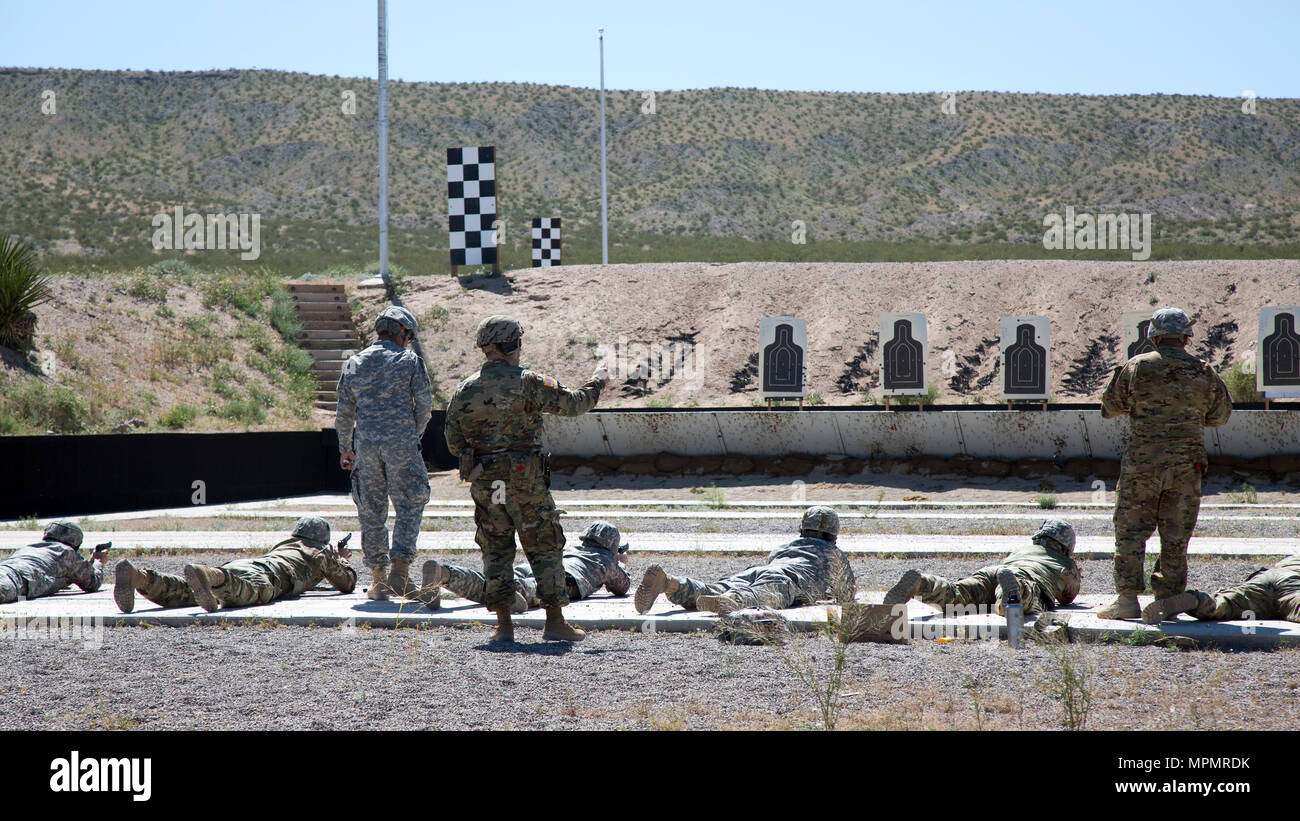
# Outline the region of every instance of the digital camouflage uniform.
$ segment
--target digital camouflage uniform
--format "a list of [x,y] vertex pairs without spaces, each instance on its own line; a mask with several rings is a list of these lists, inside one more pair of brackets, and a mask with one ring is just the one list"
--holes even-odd
[[998,572],[1006,568],[1012,571],[1018,584],[1024,614],[1028,615],[1072,602],[1081,588],[1081,571],[1073,559],[1054,544],[1033,544],[1016,550],[997,564],[984,567],[968,577],[955,581],[929,574],[920,574],[920,587],[916,594],[923,602],[942,608],[948,605],[994,605],[1000,609],[1002,604],[1002,591],[998,582]]
[[834,543],[816,538],[802,536],[773,550],[764,564],[754,566],[712,584],[686,577],[677,578],[677,590],[667,594],[668,600],[687,609],[697,609],[697,598],[703,595],[735,594],[739,599],[741,608],[767,608],[777,610],[797,606],[809,605],[830,598],[838,580],[850,592],[856,585],[849,561]]
[[95,592],[101,586],[104,568],[103,563],[83,558],[78,552],[83,537],[80,528],[68,522],[54,522],[45,528],[43,541],[21,548],[0,562],[0,604],[13,603],[21,598],[32,599],[52,595],[74,584],[86,592]]
[[416,354],[390,341],[381,340],[348,359],[339,381],[336,426],[341,454],[353,450],[357,456],[351,478],[361,531],[363,559],[366,568],[383,568],[391,562],[386,524],[390,497],[395,511],[391,558],[414,561],[423,509],[431,496],[427,470],[421,454],[420,440],[432,414],[433,406],[427,370]]
[[[571,601],[582,600],[604,587],[614,596],[625,596],[630,587],[630,579],[616,555],[593,541],[582,541],[576,546],[565,546],[562,559],[567,597]],[[462,598],[482,604],[486,599],[486,576],[480,571],[453,565],[442,565],[451,578],[442,585]],[[528,565],[518,565],[513,568],[514,591],[521,595],[529,608],[541,606],[541,601],[537,594],[537,581]]]
[[1226,386],[1209,365],[1175,346],[1159,346],[1156,350],[1136,356],[1116,370],[1102,397],[1102,418],[1128,413],[1132,431],[1123,456],[1113,520],[1115,532],[1115,588],[1120,596],[1140,594],[1147,587],[1142,577],[1146,541],[1158,527],[1162,551],[1149,581],[1157,599],[1184,591],[1187,572],[1186,549],[1197,519],[1207,455],[1204,445],[1204,428],[1222,425],[1228,420],[1232,407]]
[[[301,538],[291,538],[278,543],[265,556],[235,560],[216,569],[224,572],[225,582],[212,588],[214,594],[224,607],[241,607],[266,604],[279,599],[293,597],[314,588],[323,578],[342,593],[351,593],[355,587],[357,576],[355,570],[327,543],[318,547]],[[148,581],[136,589],[148,600],[164,608],[197,606],[194,592],[183,577],[141,569]]]
[[483,552],[484,573],[488,582],[483,601],[489,609],[507,608],[513,603],[515,532],[535,576],[538,600],[545,607],[561,607],[568,603],[562,554],[564,536],[550,491],[549,463],[541,449],[542,413],[577,416],[595,407],[604,383],[593,378],[577,389],[568,389],[554,379],[498,359],[488,359],[477,373],[460,383],[449,403],[444,434],[451,455],[473,454],[474,469],[483,468],[470,482],[475,508],[476,540]]
[[1264,619],[1279,619],[1300,623],[1300,553],[1280,561],[1271,568],[1260,568],[1243,583],[1221,589],[1212,594],[1192,590],[1198,599],[1197,606],[1189,613],[1200,620],[1230,620],[1243,618]]

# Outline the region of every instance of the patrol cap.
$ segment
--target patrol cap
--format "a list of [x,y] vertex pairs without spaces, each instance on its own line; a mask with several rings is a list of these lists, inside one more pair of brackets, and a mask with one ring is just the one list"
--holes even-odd
[[586,542],[590,542],[612,553],[617,551],[620,545],[621,535],[617,527],[607,521],[599,520],[591,523],[581,535],[580,540]]
[[839,529],[839,519],[838,514],[828,506],[816,505],[808,508],[803,515],[800,527],[800,531],[816,531],[826,533],[837,537]]
[[292,530],[291,535],[308,542],[318,543],[322,545],[329,543],[331,533],[329,524],[323,518],[314,516],[306,516],[298,519]]
[[375,322],[375,329],[379,332],[389,332],[397,330],[394,325],[405,329],[412,334],[418,333],[418,323],[413,314],[404,307],[396,306],[389,306],[380,313]]
[[1183,310],[1176,308],[1162,308],[1155,311],[1152,317],[1149,336],[1170,335],[1189,335],[1193,323]]
[[80,527],[71,521],[63,520],[57,520],[48,524],[43,531],[43,538],[48,541],[56,541],[70,546],[78,550],[83,543],[83,533]]
[[1049,540],[1056,543],[1067,555],[1071,555],[1076,543],[1076,535],[1072,526],[1060,519],[1049,519],[1042,522],[1039,529],[1033,534],[1032,539],[1035,543],[1040,543],[1044,540]]
[[503,315],[493,315],[482,320],[477,327],[476,334],[476,346],[481,347],[492,344],[513,342],[521,338],[523,334],[522,326],[511,317]]

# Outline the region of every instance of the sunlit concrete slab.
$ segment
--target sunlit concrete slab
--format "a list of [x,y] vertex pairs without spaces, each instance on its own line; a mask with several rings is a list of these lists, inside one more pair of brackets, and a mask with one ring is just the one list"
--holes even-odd
[[[850,555],[926,558],[930,556],[971,554],[974,558],[1006,554],[1026,543],[1031,527],[1022,535],[870,534],[843,534],[837,544]],[[87,531],[88,544],[111,540],[115,551],[237,551],[265,550],[285,535],[281,530],[195,531],[164,530],[146,531]],[[793,538],[793,532],[752,534],[644,532],[625,527],[624,534],[633,555],[715,553],[745,555],[764,554]],[[1193,537],[1189,544],[1189,554],[1224,557],[1285,556],[1300,550],[1300,541],[1284,538],[1249,538]],[[479,553],[473,531],[422,531],[417,546],[422,551]],[[1075,552],[1079,557],[1102,558],[1113,555],[1114,543],[1110,536],[1080,536]],[[0,531],[0,554],[40,540],[40,530]],[[1158,551],[1158,537],[1148,543],[1149,550]],[[336,538],[348,531],[337,530]]]
[[[68,636],[91,642],[97,628],[147,624],[163,626],[284,624],[346,630],[378,628],[495,624],[495,614],[462,599],[447,599],[437,612],[404,600],[374,602],[358,592],[346,595],[323,589],[312,590],[298,598],[260,606],[207,613],[199,608],[162,609],[138,597],[134,613],[119,612],[108,587],[92,594],[65,592],[50,597],[0,606],[0,640],[39,640],[61,629]],[[1187,636],[1203,647],[1254,649],[1300,646],[1300,625],[1279,621],[1200,622],[1185,616],[1158,626],[1148,626],[1136,621],[1099,620],[1093,613],[1112,599],[1108,596],[1092,595],[1055,613],[1069,616],[1068,629],[1071,641],[1124,641],[1146,644],[1166,636]],[[710,613],[684,610],[661,598],[648,614],[636,614],[630,597],[617,598],[602,594],[566,607],[566,619],[583,629],[647,632],[692,632],[713,630],[718,618]],[[995,615],[971,615],[949,618],[928,606],[914,601],[907,604],[908,635],[913,642],[930,640],[997,641],[1005,637],[1005,620]],[[783,610],[794,631],[811,631],[824,627],[838,608],[832,604]],[[541,610],[514,617],[523,641],[533,640],[527,629],[541,629],[545,619]],[[859,593],[860,602],[880,603],[883,591]]]

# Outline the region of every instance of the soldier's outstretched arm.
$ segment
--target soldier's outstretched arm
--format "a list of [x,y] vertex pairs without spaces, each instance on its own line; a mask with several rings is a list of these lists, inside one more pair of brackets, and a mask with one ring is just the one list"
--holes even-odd
[[1214,383],[1212,400],[1206,414],[1204,425],[1208,427],[1216,427],[1225,424],[1229,419],[1232,408],[1231,398],[1225,382],[1210,368]]
[[631,585],[631,579],[622,566],[618,566],[614,572],[608,575],[605,584],[606,589],[614,596],[622,596],[626,595]]
[[[74,570],[72,581],[85,592],[95,592],[101,587],[105,565],[103,555],[97,551],[89,560],[76,556],[77,565]],[[95,560],[94,556],[99,556],[100,560]]]
[[1057,604],[1062,605],[1068,604],[1074,601],[1081,589],[1081,569],[1076,563],[1072,567],[1063,573],[1063,580],[1062,591],[1058,600]]
[[551,377],[529,372],[530,404],[544,412],[566,416],[576,416],[587,412],[596,406],[599,396],[605,384],[603,380],[592,378],[575,390],[567,388]]
[[418,366],[412,378],[411,386],[414,402],[413,408],[415,425],[418,436],[422,437],[432,415],[433,403],[430,384],[427,370],[423,361],[417,357]]
[[336,589],[345,594],[350,593],[355,589],[357,574],[350,564],[341,558],[334,547],[330,546],[322,550],[322,569],[325,577]]
[[1102,418],[1109,418],[1119,415],[1131,413],[1132,408],[1132,400],[1129,388],[1128,369],[1124,366],[1116,366],[1101,399],[1101,412]]
[[340,376],[336,389],[337,395],[336,417],[335,426],[338,438],[339,453],[349,453],[352,449],[352,441],[356,418],[356,399],[346,372]]

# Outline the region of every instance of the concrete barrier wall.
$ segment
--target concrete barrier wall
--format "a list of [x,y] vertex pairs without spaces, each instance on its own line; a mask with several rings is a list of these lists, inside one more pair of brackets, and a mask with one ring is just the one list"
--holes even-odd
[[[901,458],[920,455],[1013,459],[1120,458],[1128,430],[1127,418],[1103,420],[1098,410],[1020,411],[984,410],[947,410],[940,412],[727,410],[686,412],[596,412],[578,417],[546,417],[545,437],[548,448],[557,455],[589,457],[600,455],[627,456],[664,452],[688,455],[718,455],[777,456],[789,453],[849,456],[863,458]],[[1300,410],[1237,410],[1224,427],[1206,430],[1205,441],[1209,455],[1248,458],[1284,453],[1300,453]]]

